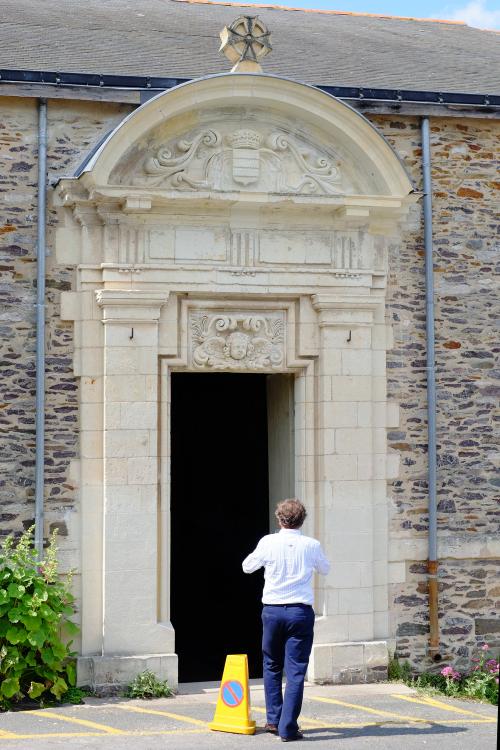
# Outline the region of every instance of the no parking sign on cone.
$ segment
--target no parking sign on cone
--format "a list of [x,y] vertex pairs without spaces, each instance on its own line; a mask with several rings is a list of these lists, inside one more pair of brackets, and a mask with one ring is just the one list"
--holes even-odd
[[248,664],[247,655],[227,655],[215,713],[213,722],[209,724],[211,730],[250,735],[255,733],[255,722],[250,719],[250,700],[248,678]]

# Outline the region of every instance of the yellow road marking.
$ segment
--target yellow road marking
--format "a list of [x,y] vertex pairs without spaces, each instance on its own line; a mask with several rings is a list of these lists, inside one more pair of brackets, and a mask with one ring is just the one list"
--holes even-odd
[[481,719],[465,719],[459,720],[413,717],[393,712],[386,711],[381,709],[376,709],[349,703],[335,699],[316,696],[309,696],[309,700],[317,700],[323,702],[330,703],[363,711],[373,714],[395,718],[414,723],[441,724],[451,724],[496,723],[495,718],[485,717],[481,715]]
[[52,718],[88,727],[93,729],[97,729],[107,734],[120,735],[124,733],[122,730],[103,724],[58,713],[52,711],[42,710],[32,710],[25,712],[44,718]]
[[177,720],[201,726],[207,727],[209,723],[204,721],[187,716],[175,713],[158,710],[146,709],[140,707],[127,705],[116,705],[112,708],[117,708],[122,710],[155,715],[163,716]]
[[6,730],[0,730],[0,739],[6,738],[10,738],[12,739],[17,738],[18,735],[15,734]]
[[103,737],[103,732],[48,732],[46,733],[20,734],[8,738],[0,737],[0,739],[40,739],[54,737]]
[[[103,737],[103,732],[50,732],[48,733],[20,734],[10,737],[0,738],[1,739],[43,739],[53,737],[57,738],[66,737]],[[126,730],[122,732],[122,736],[158,736],[180,734],[199,734],[208,732],[210,730],[200,729],[174,729],[172,730],[152,730],[148,731],[136,730]]]
[[484,719],[495,721],[495,719],[479,713],[463,708],[456,707],[435,699],[435,698],[428,696],[424,696],[417,698],[399,694],[393,694],[392,697],[418,704],[426,706],[430,706],[452,712],[464,714]]
[[[5,740],[14,739],[27,739],[31,740],[51,738],[92,737],[103,737],[102,731],[94,732],[88,732],[55,732],[24,734],[17,734],[5,733],[10,735],[0,738]],[[202,734],[211,731],[207,728],[200,729],[187,729],[157,730],[124,730],[119,733],[123,736],[152,736]],[[388,723],[398,724],[400,722],[374,722],[369,721],[355,723],[343,722],[336,724],[328,724],[321,728],[332,730],[361,728],[375,726],[387,726]],[[495,723],[495,719],[478,720],[464,719],[463,721],[459,720],[446,720],[442,721],[430,720],[428,724],[470,724]]]
[[[325,729],[350,728],[359,728],[373,726],[387,726],[388,724],[401,725],[400,721],[385,721],[373,722],[368,721],[364,722],[352,723],[347,722],[335,724],[329,724],[324,726]],[[488,719],[486,720],[473,719],[455,720],[449,720],[447,719],[443,720],[429,719],[424,722],[432,725],[451,724],[472,724],[495,723],[495,720]]]
[[430,720],[431,723],[438,724],[480,724],[485,723],[487,724],[492,723],[496,724],[496,719],[492,718],[484,718],[480,719],[434,719]]
[[[89,736],[98,737],[103,737],[102,732],[49,732],[45,733],[21,734],[5,737],[5,739],[26,739],[56,737],[85,737]],[[147,736],[179,734],[201,734],[206,733],[211,730],[205,729],[183,729],[161,730],[123,730],[122,736]],[[399,725],[399,722],[343,722],[335,724],[328,724],[322,728],[327,729],[360,728],[372,726],[385,726],[389,723],[393,723]],[[460,723],[469,724],[494,723],[492,721],[470,720],[464,720],[464,723],[459,720],[446,720],[443,722],[432,720],[429,724],[456,724]]]
[[309,700],[315,700],[342,706],[382,716],[387,716],[393,718],[397,718],[405,721],[425,723],[430,723],[427,719],[417,718],[401,714],[380,709],[375,709],[346,702],[335,699],[316,696],[309,696]]
[[[314,726],[325,728],[329,726],[324,722],[311,718],[300,716],[300,724],[310,724]],[[260,707],[252,706],[250,710],[263,714],[267,713],[265,709]]]

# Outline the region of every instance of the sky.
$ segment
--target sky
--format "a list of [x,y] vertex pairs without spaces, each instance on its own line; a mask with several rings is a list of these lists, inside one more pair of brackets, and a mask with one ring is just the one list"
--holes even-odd
[[282,5],[291,7],[338,10],[366,13],[383,14],[424,18],[432,18],[463,21],[472,26],[485,29],[500,29],[500,0],[233,0],[237,2],[245,2],[245,4],[269,4]]

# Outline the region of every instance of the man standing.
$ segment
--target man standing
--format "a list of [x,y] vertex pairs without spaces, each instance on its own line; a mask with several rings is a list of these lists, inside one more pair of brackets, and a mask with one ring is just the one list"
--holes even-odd
[[[301,709],[305,676],[313,641],[314,620],[312,578],[314,571],[327,575],[330,565],[324,554],[319,541],[303,535],[300,530],[306,517],[306,510],[303,504],[294,498],[278,503],[275,514],[280,526],[280,533],[267,535],[260,540],[255,550],[242,563],[244,573],[251,573],[264,566],[265,572],[265,582],[262,600],[263,639],[262,643],[264,683],[267,717],[266,729],[286,742],[302,739],[303,735],[299,730],[297,720]],[[284,700],[282,690],[283,670],[286,676],[286,686]]]

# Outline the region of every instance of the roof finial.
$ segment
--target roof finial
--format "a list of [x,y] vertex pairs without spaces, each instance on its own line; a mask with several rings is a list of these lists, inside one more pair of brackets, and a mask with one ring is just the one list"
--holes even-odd
[[258,73],[263,71],[259,61],[272,50],[270,42],[270,33],[264,23],[256,16],[240,16],[228,26],[224,27],[220,34],[221,44],[220,50],[234,65],[231,72],[253,72]]

